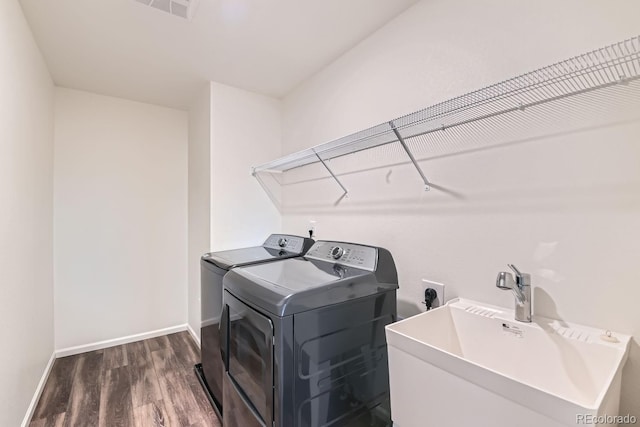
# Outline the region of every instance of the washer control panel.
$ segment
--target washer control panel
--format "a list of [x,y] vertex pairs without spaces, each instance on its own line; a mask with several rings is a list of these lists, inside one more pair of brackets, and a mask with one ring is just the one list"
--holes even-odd
[[298,253],[302,252],[304,243],[304,238],[297,236],[275,234],[271,234],[267,239],[262,246],[273,249],[281,250],[285,250],[289,252],[293,252]]
[[348,266],[371,271],[376,270],[377,256],[377,249],[373,247],[348,243],[323,241],[317,241],[309,250],[305,256],[307,258],[336,263],[344,266]]

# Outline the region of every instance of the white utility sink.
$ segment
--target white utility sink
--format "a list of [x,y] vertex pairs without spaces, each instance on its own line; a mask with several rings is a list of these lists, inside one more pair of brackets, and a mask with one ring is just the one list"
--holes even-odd
[[622,369],[627,358],[630,336],[616,333],[608,337],[605,331],[546,318],[534,317],[534,323],[517,323],[511,310],[463,299],[456,299],[439,308],[387,326],[386,331],[389,355],[392,418],[396,427],[432,426],[436,427],[485,426],[550,427],[584,425],[616,425],[614,417],[618,415]]

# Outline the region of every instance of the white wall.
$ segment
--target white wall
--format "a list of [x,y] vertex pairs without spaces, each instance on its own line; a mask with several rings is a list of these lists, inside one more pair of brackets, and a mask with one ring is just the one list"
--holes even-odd
[[250,168],[281,155],[281,104],[279,100],[211,81],[192,103],[189,113],[189,274],[188,309],[189,325],[195,335],[200,337],[200,274],[199,259],[203,253],[261,244],[269,234],[281,231],[281,215],[255,178],[250,175]]
[[[638,309],[640,272],[637,265],[640,253],[640,126],[637,89],[633,100],[636,109],[626,115],[624,123],[603,122],[591,129],[581,121],[581,105],[569,103],[552,114],[559,125],[576,124],[573,130],[563,133],[544,132],[545,122],[529,112],[538,136],[527,142],[507,138],[505,147],[421,161],[428,177],[441,188],[424,193],[417,172],[403,161],[398,147],[389,147],[359,156],[356,161],[333,161],[351,196],[336,206],[332,205],[341,193],[335,183],[326,179],[287,185],[283,194],[284,232],[303,233],[310,219],[318,220],[318,238],[362,242],[389,248],[396,259],[400,280],[400,310],[406,314],[415,313],[422,295],[420,279],[428,278],[446,283],[448,297],[461,296],[509,307],[513,305],[512,295],[495,289],[495,275],[510,262],[533,275],[536,313],[633,334],[636,338],[624,375],[622,412],[640,416],[640,313]],[[294,152],[382,122],[481,87],[638,34],[639,3],[628,1],[550,1],[525,3],[428,0],[418,3],[284,98],[283,127],[283,153]],[[399,161],[404,163],[363,172],[369,162],[378,166]],[[311,177],[296,171],[288,183]],[[599,116],[592,111],[588,116],[596,121]],[[528,137],[526,128],[518,137]]]
[[55,123],[54,249],[55,259],[55,336],[56,350],[185,324],[187,320],[187,171],[188,121],[186,112],[78,91],[60,88],[56,90]]
[[269,234],[281,231],[281,216],[256,179],[250,175],[250,168],[280,156],[281,150],[281,102],[273,98],[213,82],[211,88],[211,231],[211,250],[220,250],[261,244]]
[[19,426],[53,351],[53,227],[52,223],[53,131],[53,83],[17,1],[0,1],[0,275],[0,343],[0,426]]
[[211,88],[208,82],[193,102],[189,110],[189,144],[188,157],[189,161],[188,172],[189,202],[189,223],[188,266],[189,270],[188,291],[188,323],[199,342],[200,336],[201,311],[200,300],[200,266],[199,261],[202,254],[208,251],[210,246],[210,208],[211,204],[210,183],[211,102]]

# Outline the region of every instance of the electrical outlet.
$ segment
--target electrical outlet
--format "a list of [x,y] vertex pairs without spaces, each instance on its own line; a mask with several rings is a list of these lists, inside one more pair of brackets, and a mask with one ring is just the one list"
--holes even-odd
[[317,238],[316,233],[317,221],[312,219],[310,219],[309,222],[308,230],[310,233],[310,237],[315,238],[313,239]]
[[426,279],[422,279],[422,285],[421,289],[422,291],[420,295],[420,302],[424,304],[424,293],[427,288],[431,288],[436,291],[437,297],[432,304],[432,308],[440,307],[446,303],[445,294],[445,285],[441,283],[432,281]]

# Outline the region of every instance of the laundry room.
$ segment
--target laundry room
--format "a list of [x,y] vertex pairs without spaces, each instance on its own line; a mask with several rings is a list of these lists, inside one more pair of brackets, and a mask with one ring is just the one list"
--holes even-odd
[[399,427],[635,425],[640,417],[640,269],[640,3],[627,0],[548,0],[526,3],[497,0],[327,0],[320,2],[237,0],[1,0],[0,7],[0,317],[3,322],[0,373],[0,426],[394,426]]

